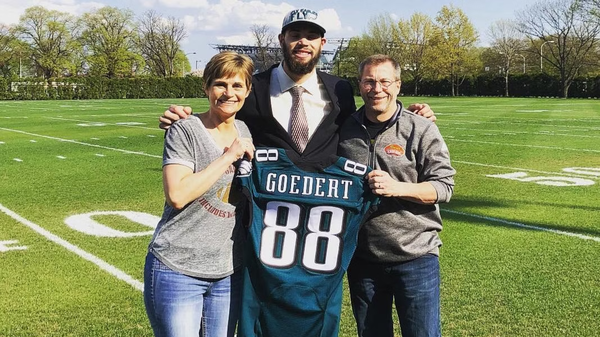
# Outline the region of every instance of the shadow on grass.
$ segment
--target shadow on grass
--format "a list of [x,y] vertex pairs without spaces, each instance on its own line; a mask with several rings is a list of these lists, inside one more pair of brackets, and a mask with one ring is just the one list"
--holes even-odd
[[[536,228],[520,227],[509,223],[512,222],[528,226],[561,231],[583,235],[594,236],[600,238],[600,229],[596,229],[530,221],[504,215],[498,215],[487,210],[498,210],[514,208],[513,202],[502,202],[495,200],[477,200],[455,197],[450,203],[441,207],[443,214],[443,219],[453,219],[475,223],[485,223],[493,226],[511,228],[515,228],[523,230],[538,231]],[[580,209],[586,211],[600,211],[600,207],[595,207],[576,205],[562,203],[553,203],[534,201],[529,202],[518,201],[521,204],[550,207],[554,209]],[[455,213],[443,212],[445,210],[465,213],[465,215]],[[472,208],[478,208],[475,213]],[[489,220],[484,218],[490,218]]]
[[552,202],[545,202],[530,200],[532,201],[525,201],[521,200],[512,202],[502,202],[491,200],[476,200],[457,197],[456,196],[451,199],[450,206],[451,204],[452,208],[461,207],[500,207],[505,208],[512,207],[508,204],[515,203],[538,206],[551,207],[559,209],[578,209],[586,211],[596,211],[600,212],[600,206],[591,206],[572,204]]

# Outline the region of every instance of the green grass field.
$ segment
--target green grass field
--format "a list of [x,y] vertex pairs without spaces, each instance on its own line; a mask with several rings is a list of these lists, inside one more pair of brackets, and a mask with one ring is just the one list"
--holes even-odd
[[[599,336],[600,326],[600,101],[588,100],[472,98],[402,98],[405,103],[425,101],[431,104],[439,118],[437,123],[448,144],[457,173],[455,193],[451,202],[442,206],[444,221],[441,255],[443,336]],[[189,104],[197,111],[207,110],[206,99],[176,100],[34,101],[0,101],[0,336],[151,336],[141,294],[143,262],[153,225],[161,215],[163,203],[161,168],[163,132],[157,128],[157,118],[169,104]],[[347,299],[343,309],[340,336],[355,336],[355,327]]]

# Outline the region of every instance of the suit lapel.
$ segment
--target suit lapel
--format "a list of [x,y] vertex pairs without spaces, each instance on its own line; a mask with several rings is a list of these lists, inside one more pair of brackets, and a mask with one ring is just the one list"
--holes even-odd
[[322,130],[326,130],[330,128],[335,122],[340,113],[340,105],[338,102],[338,98],[335,92],[335,87],[337,79],[317,70],[317,74],[320,80],[323,84],[329,97],[331,106],[331,110],[330,112],[319,125],[316,131],[315,129],[315,134]]
[[257,107],[259,114],[273,118],[272,108],[271,104],[270,95],[270,80],[271,74],[274,68],[274,67],[265,72],[260,73],[255,76],[254,86],[253,90],[255,90],[255,95],[257,103]]

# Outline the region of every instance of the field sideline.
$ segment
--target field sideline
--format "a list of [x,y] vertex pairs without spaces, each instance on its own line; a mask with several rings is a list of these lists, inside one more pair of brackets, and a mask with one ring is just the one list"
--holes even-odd
[[[600,100],[402,97],[404,103],[429,102],[436,112],[439,127],[449,147],[453,166],[457,169],[455,195],[449,204],[441,205],[444,222],[441,255],[443,336],[597,336],[600,329],[600,166]],[[206,99],[166,100],[0,101],[0,309],[0,336],[152,336],[141,297],[143,261],[150,236],[163,208],[161,173],[163,132],[157,128],[159,114],[170,104],[192,105],[198,113],[207,109]],[[349,302],[346,297],[339,336],[356,336]]]

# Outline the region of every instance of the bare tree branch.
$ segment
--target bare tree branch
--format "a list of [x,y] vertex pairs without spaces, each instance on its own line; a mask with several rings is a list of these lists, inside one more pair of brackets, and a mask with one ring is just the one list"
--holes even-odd
[[[519,23],[519,30],[526,35],[533,45],[538,46],[537,54],[559,73],[562,85],[563,97],[568,97],[568,91],[571,84],[592,51],[597,47],[600,25],[597,19],[590,12],[581,0],[554,0],[550,1],[539,2],[517,14],[517,19]],[[544,43],[549,43],[544,50]]]

